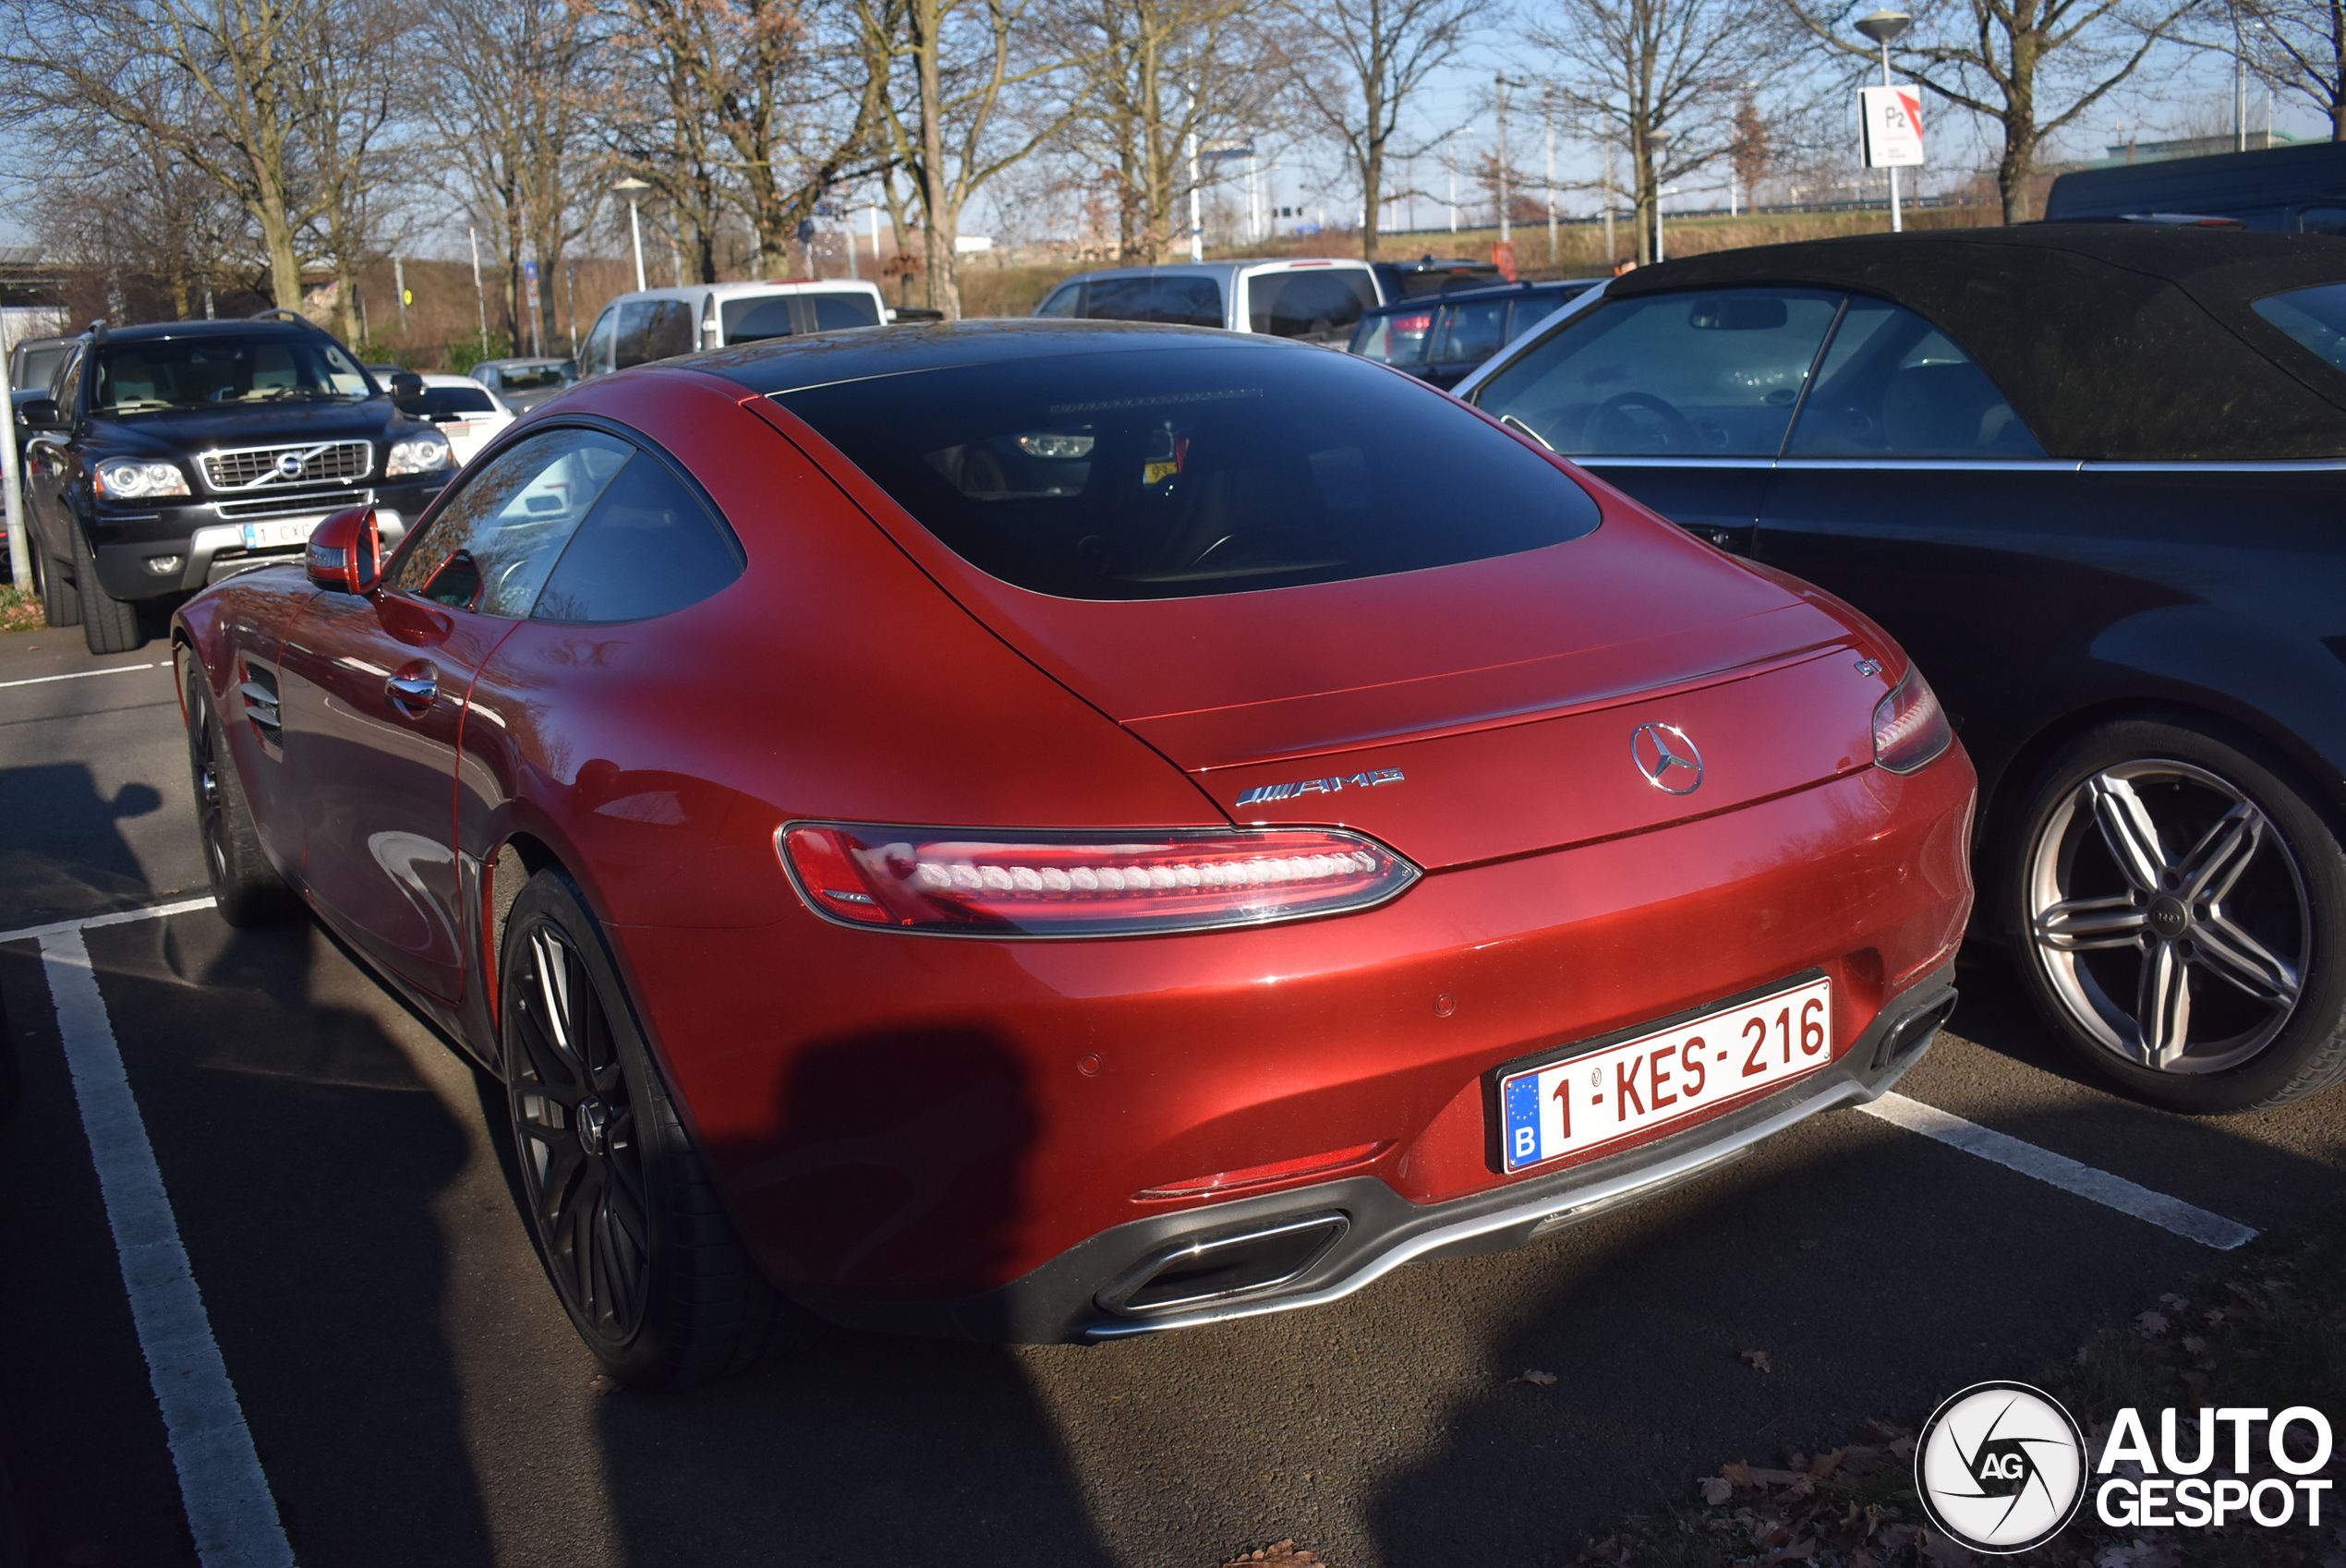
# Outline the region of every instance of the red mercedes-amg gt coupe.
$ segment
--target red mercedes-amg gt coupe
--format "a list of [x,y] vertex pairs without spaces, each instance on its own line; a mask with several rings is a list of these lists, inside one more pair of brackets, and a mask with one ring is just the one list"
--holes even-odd
[[388,554],[365,511],[321,524],[302,568],[255,570],[190,600],[173,632],[209,862],[223,915],[242,923],[307,905],[505,1086],[527,1216],[550,1276],[584,1338],[620,1379],[659,1385],[720,1373],[812,1320],[1028,1343],[1102,1339],[1330,1301],[1408,1260],[1513,1247],[1698,1174],[1808,1115],[1874,1096],[1917,1058],[1952,1007],[1976,779],[1923,678],[1873,623],[1825,594],[1699,543],[1503,425],[1385,367],[1298,344],[1167,326],[1027,320],[815,334],[666,362],[591,381],[534,412],[481,455]]

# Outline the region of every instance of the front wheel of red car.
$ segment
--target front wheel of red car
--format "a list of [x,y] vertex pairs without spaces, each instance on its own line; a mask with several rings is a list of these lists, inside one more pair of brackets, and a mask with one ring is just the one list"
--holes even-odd
[[243,930],[285,922],[300,911],[299,901],[268,860],[202,666],[192,651],[183,646],[175,652],[189,751],[189,761],[200,837],[217,912],[227,924]]
[[2071,742],[2040,776],[2019,814],[2013,876],[2022,976],[2042,1013],[2086,1060],[2141,1099],[2184,1113],[2222,1113],[2284,1104],[2346,1077],[2346,855],[2324,814],[2288,777],[2285,765],[2193,726],[2131,719],[2099,726]]
[[803,1319],[763,1278],[734,1232],[652,1061],[596,921],[568,876],[550,869],[533,876],[510,910],[500,952],[505,1075],[514,1145],[532,1236],[547,1273],[579,1333],[609,1373],[631,1386],[673,1389],[745,1369],[778,1337],[801,1332]]

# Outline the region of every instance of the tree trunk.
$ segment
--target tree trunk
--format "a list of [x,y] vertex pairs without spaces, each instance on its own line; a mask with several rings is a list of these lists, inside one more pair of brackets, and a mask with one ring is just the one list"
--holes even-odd
[[929,307],[941,311],[948,321],[960,320],[961,314],[956,266],[955,241],[958,230],[958,213],[953,209],[946,175],[938,13],[934,4],[916,4],[913,9],[919,19],[915,49],[920,102],[921,168],[917,171],[923,215]]
[[256,216],[260,228],[263,247],[268,259],[272,298],[277,308],[300,312],[302,300],[299,261],[282,189],[264,189]]
[[2015,115],[2006,121],[2006,147],[1999,163],[1997,176],[2002,209],[2002,220],[2007,225],[2026,223],[2031,220],[2030,183],[2034,166],[2035,137],[2029,119]]
[[1362,254],[1364,259],[1372,260],[1377,258],[1380,237],[1383,161],[1383,141],[1372,136],[1362,170],[1363,205],[1361,231]]

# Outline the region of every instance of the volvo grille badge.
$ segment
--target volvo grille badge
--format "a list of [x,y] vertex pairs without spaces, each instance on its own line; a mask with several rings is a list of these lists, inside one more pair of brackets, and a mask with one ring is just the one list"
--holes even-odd
[[1687,795],[1699,787],[1703,777],[1703,764],[1699,752],[1678,726],[1650,722],[1639,727],[1632,736],[1632,758],[1651,785],[1675,795]]
[[300,476],[304,471],[305,462],[303,456],[291,452],[284,452],[278,456],[273,465],[280,476],[288,479]]

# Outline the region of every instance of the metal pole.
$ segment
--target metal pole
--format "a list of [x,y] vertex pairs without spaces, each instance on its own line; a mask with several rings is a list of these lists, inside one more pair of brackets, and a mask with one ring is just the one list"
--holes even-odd
[[[1893,233],[1900,233],[1903,228],[1900,195],[1899,169],[1893,164],[1888,170],[1891,211]],[[1889,42],[1886,36],[1880,43],[1884,88],[1892,87]]]
[[1543,93],[1543,109],[1545,120],[1545,167],[1544,171],[1548,246],[1548,260],[1551,267],[1557,267],[1558,235],[1553,102],[1553,89]]
[[1195,121],[1197,117],[1197,98],[1193,90],[1191,94],[1191,123],[1186,139],[1188,163],[1190,223],[1190,256],[1192,263],[1203,262],[1202,192],[1200,187],[1199,144]]
[[486,325],[485,293],[483,287],[478,251],[477,229],[468,226],[473,278],[476,285],[477,306],[478,313],[481,351],[485,357],[488,353],[488,336]]
[[2244,62],[2240,54],[2235,52],[2233,127],[2236,151],[2246,151],[2245,90]]
[[638,292],[647,289],[645,267],[638,204],[632,196],[629,200],[635,278]]
[[1603,210],[1605,264],[1609,271],[1616,258],[1616,241],[1614,228],[1615,168],[1614,141],[1609,134],[1604,138],[1605,170],[1603,190]]
[[[5,517],[7,533],[7,557],[11,585],[22,595],[31,591],[31,563],[24,509],[15,414],[12,405],[0,419],[0,484],[6,484]],[[13,336],[6,313],[4,298],[0,298],[0,367],[8,366]],[[0,379],[6,379],[13,392],[13,375],[0,370]]]
[[577,352],[577,313],[575,304],[575,284],[577,267],[575,261],[566,263],[565,290],[569,322],[567,334],[571,356],[574,357]]
[[404,259],[394,257],[394,283],[398,303],[403,340],[407,331],[407,294],[404,279]]
[[1497,125],[1496,137],[1496,169],[1495,188],[1497,197],[1499,240],[1501,244],[1511,244],[1510,216],[1508,209],[1507,175],[1508,151],[1507,147],[1506,81],[1503,74],[1495,76]]

